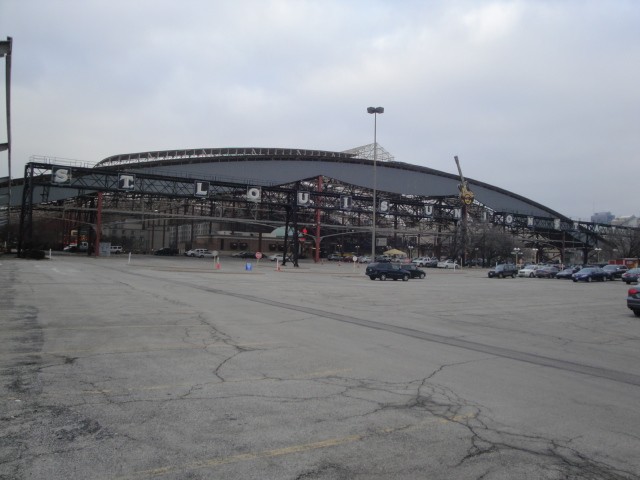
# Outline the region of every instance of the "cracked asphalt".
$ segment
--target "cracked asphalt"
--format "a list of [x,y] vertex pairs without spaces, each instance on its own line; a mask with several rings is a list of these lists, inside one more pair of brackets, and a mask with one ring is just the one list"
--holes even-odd
[[640,323],[625,306],[626,286],[623,282],[581,284],[560,280],[528,279],[487,279],[485,270],[445,271],[427,269],[426,280],[371,282],[361,266],[305,263],[276,272],[274,264],[262,261],[246,271],[244,261],[225,258],[219,271],[208,259],[118,256],[100,259],[54,253],[53,258],[39,261],[0,256],[0,479],[529,479],[640,479]]

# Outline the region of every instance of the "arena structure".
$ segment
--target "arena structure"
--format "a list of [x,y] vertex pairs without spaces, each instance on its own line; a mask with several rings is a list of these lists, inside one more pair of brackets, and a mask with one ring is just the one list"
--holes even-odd
[[[552,251],[564,263],[568,254],[578,252],[585,260],[618,229],[609,225],[575,221],[530,199],[477,180],[424,167],[396,161],[383,147],[373,144],[341,152],[287,148],[208,148],[144,152],[114,155],[90,166],[48,157],[32,157],[25,169],[24,181],[12,187],[12,199],[21,198],[19,242],[22,249],[34,243],[33,222],[38,213],[47,212],[65,222],[63,243],[69,243],[71,231],[97,245],[105,238],[117,243],[131,243],[125,248],[147,253],[168,246],[180,251],[200,247],[221,251],[247,250],[268,252],[286,250],[316,258],[334,251],[362,254],[397,247],[413,256],[428,255],[465,259],[473,257],[494,258],[495,252],[486,253],[480,240],[490,230],[508,233],[513,240],[506,248],[520,250],[519,245],[532,250],[536,259],[545,251]],[[273,232],[284,225],[284,239]]]

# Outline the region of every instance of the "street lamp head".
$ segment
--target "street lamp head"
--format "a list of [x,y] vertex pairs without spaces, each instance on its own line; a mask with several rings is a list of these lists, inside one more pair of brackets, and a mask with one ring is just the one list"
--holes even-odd
[[380,114],[384,113],[384,108],[382,107],[369,107],[368,106],[367,111],[369,114]]

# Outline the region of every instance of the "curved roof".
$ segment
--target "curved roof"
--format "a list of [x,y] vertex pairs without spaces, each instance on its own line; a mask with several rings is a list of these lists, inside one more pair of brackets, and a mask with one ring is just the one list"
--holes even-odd
[[[208,148],[146,152],[116,155],[100,161],[95,167],[106,167],[176,176],[209,178],[261,185],[282,185],[319,176],[331,178],[344,183],[374,189],[374,161],[368,158],[359,158],[357,149],[347,152],[336,152],[287,148],[244,147],[240,148]],[[395,194],[433,197],[458,196],[459,176],[425,167],[394,161],[377,161],[375,185],[378,192]],[[542,217],[569,219],[561,214],[534,201],[517,194],[475,179],[465,178],[477,201],[486,207],[495,211]]]

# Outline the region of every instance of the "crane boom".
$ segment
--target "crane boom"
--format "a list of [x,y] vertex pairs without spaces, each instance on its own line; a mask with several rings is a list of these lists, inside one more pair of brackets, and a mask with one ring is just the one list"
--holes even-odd
[[461,182],[458,187],[460,191],[460,198],[465,205],[471,205],[474,200],[474,196],[473,192],[469,189],[468,184],[463,175],[460,165],[458,157],[454,156],[455,163],[456,163],[460,178]]
[[458,156],[454,156],[455,163],[456,163],[459,174],[461,181],[462,185],[466,183],[463,175],[462,172],[459,161]]

